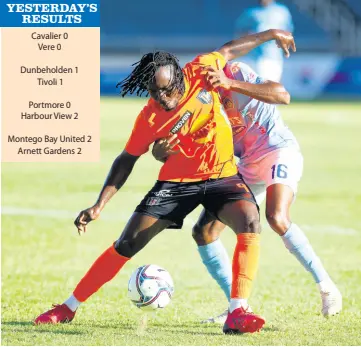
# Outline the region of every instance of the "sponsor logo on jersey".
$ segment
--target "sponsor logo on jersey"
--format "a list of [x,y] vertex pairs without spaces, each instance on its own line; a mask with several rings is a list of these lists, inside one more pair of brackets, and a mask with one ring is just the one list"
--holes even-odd
[[233,136],[235,136],[239,134],[245,130],[246,130],[246,126],[238,125],[240,126],[232,126],[232,130]]
[[154,195],[158,197],[170,197],[174,195],[170,193],[170,190],[166,189],[165,190],[161,190],[158,192],[154,192]]
[[192,114],[190,111],[186,111],[178,121],[172,128],[170,131],[173,135],[174,134],[180,131],[180,130],[184,125],[188,119],[189,119]]
[[230,98],[226,97],[222,100],[223,107],[224,105],[225,110],[232,109],[234,108],[234,104],[232,100]]
[[207,90],[203,89],[202,89],[197,96],[197,99],[203,103],[204,104],[210,104],[212,101],[212,96]]

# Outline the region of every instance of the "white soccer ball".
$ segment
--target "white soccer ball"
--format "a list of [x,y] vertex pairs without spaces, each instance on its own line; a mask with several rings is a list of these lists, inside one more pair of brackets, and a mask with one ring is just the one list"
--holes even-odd
[[128,283],[128,296],[133,303],[139,308],[146,310],[152,310],[166,307],[170,303],[174,290],[173,280],[168,272],[164,269],[156,265],[145,265],[140,267],[133,272]]

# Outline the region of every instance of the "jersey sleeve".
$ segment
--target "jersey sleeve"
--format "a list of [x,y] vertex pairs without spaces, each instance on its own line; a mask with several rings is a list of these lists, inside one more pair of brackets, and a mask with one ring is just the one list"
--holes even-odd
[[256,73],[253,69],[246,64],[238,62],[237,62],[230,64],[230,69],[233,76],[236,80],[247,82],[254,84],[261,84],[265,82],[265,79],[264,79],[257,74]]
[[148,119],[151,112],[149,106],[145,106],[138,116],[136,120],[131,134],[126,144],[125,149],[128,153],[134,156],[140,156],[146,153],[149,149],[150,144],[154,142],[154,135],[149,123]]
[[193,61],[193,63],[206,66],[210,66],[217,70],[219,69],[223,69],[225,66],[227,62],[224,57],[220,52],[215,51],[213,52],[197,56]]

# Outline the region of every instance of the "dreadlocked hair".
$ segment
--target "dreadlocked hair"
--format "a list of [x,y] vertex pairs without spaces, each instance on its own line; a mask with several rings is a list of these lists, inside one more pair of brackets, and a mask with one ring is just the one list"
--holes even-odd
[[128,77],[127,77],[122,81],[118,83],[116,87],[122,88],[120,94],[123,98],[127,94],[133,94],[136,92],[136,96],[141,96],[145,91],[147,97],[149,94],[147,90],[148,85],[152,82],[155,76],[155,73],[159,67],[170,65],[174,67],[174,73],[172,81],[169,82],[183,94],[185,90],[185,87],[183,77],[183,73],[178,60],[173,54],[162,51],[155,51],[157,52],[144,54],[140,61],[139,61],[131,65],[135,67]]

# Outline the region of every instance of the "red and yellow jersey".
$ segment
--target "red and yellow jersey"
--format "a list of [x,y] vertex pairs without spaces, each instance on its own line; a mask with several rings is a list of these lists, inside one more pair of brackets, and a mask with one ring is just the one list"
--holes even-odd
[[184,67],[183,71],[185,78],[185,92],[176,109],[169,111],[164,111],[152,98],[137,117],[132,133],[125,147],[126,151],[132,155],[139,156],[149,151],[149,146],[157,140],[168,136],[176,132],[181,143],[173,149],[180,149],[179,153],[170,156],[160,170],[158,179],[164,181],[190,182],[231,176],[237,173],[234,157],[232,131],[227,117],[216,92],[208,89],[201,73],[203,67],[208,65],[217,68],[217,59],[221,68],[225,67],[226,62],[223,56],[217,52],[198,56]]

